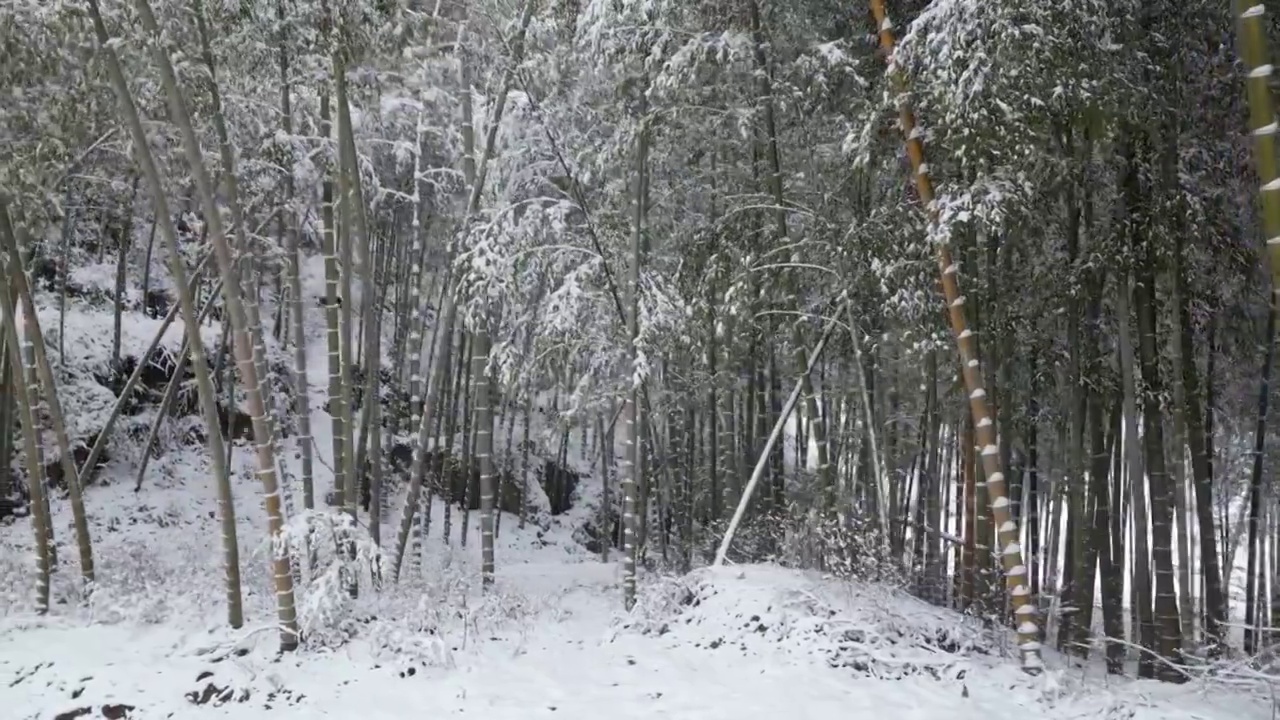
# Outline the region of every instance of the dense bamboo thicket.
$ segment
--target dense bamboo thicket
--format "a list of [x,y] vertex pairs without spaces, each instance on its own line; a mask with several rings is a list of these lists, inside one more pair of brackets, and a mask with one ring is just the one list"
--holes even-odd
[[[0,516],[29,513],[39,561],[38,607],[50,608],[50,573],[76,560],[87,593],[95,581],[90,513],[99,458],[131,446],[141,493],[163,424],[194,417],[222,517],[228,622],[244,623],[230,457],[247,445],[266,511],[281,647],[299,645],[295,591],[327,550],[289,532],[290,519],[330,505],[350,519],[336,551],[349,560],[365,557],[364,537],[386,548],[382,572],[343,574],[344,593],[376,592],[417,564],[423,543],[464,543],[478,521],[483,585],[504,572],[494,536],[584,500],[572,466],[603,490],[583,536],[623,569],[623,604],[630,609],[645,575],[722,562],[767,560],[900,587],[1013,630],[1027,670],[1038,670],[1042,642],[1079,656],[1104,653],[1109,670],[1179,681],[1195,663],[1271,647],[1280,609],[1280,498],[1274,425],[1268,422],[1280,262],[1280,201],[1267,2],[873,0],[864,7],[821,0],[645,0],[67,0],[15,0],[0,8],[0,296]],[[97,306],[113,317],[111,351],[86,365],[71,317]],[[69,494],[78,558],[57,558],[48,494]],[[121,349],[131,324],[164,321],[143,353]],[[176,355],[159,346],[171,325],[185,333]]]

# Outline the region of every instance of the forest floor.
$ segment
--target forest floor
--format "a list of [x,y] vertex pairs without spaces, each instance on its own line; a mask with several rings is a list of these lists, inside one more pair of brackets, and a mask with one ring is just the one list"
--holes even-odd
[[[638,718],[725,720],[888,717],[894,720],[1077,718],[1156,720],[1272,720],[1274,702],[1265,682],[1231,686],[1203,681],[1178,685],[1110,678],[1095,664],[1075,668],[1054,654],[1046,673],[1032,679],[1019,671],[1006,634],[995,635],[970,619],[873,584],[847,583],[764,564],[700,570],[683,577],[643,574],[636,610],[622,613],[619,565],[603,562],[582,545],[582,525],[599,505],[600,479],[589,474],[590,460],[572,463],[586,473],[571,512],[519,528],[515,517],[503,516],[497,544],[497,583],[486,593],[479,585],[479,532],[472,512],[463,548],[455,510],[451,545],[441,542],[444,512],[437,501],[424,550],[408,559],[400,581],[373,592],[367,573],[357,600],[347,595],[332,564],[296,589],[304,647],[279,655],[262,511],[247,448],[237,447],[233,467],[246,623],[235,631],[226,625],[221,540],[216,500],[203,449],[170,444],[152,464],[141,493],[132,489],[137,459],[118,449],[87,497],[97,570],[95,592],[83,599],[67,500],[53,500],[60,567],[53,580],[53,609],[43,617],[33,613],[35,575],[30,520],[0,521],[0,720],[259,718],[398,718],[478,716],[491,720]],[[308,342],[317,461],[317,496],[330,488],[322,327],[310,327]],[[309,299],[323,288],[318,261],[305,268]],[[394,536],[402,492],[383,519],[383,539]],[[298,472],[293,440],[284,440],[286,466]]]
[[[1176,685],[1107,678],[1098,667],[1068,668],[1055,656],[1047,673],[1034,679],[1021,674],[1006,642],[964,617],[875,585],[852,584],[768,565],[704,568],[685,577],[646,577],[636,611],[622,614],[618,564],[601,562],[574,541],[567,525],[521,528],[508,516],[498,544],[498,582],[487,594],[478,584],[478,537],[473,516],[468,548],[445,547],[434,531],[422,561],[409,567],[399,585],[352,600],[339,590],[312,585],[298,589],[306,642],[299,652],[278,654],[263,552],[245,546],[242,556],[248,623],[238,631],[226,627],[222,615],[217,524],[212,493],[193,495],[179,482],[164,481],[136,496],[127,482],[94,489],[94,506],[115,508],[95,515],[99,587],[90,603],[70,604],[78,579],[70,545],[54,589],[61,602],[44,618],[30,613],[29,529],[25,521],[0,529],[6,584],[0,591],[0,716],[17,720],[117,718],[387,718],[477,716],[498,720],[668,717],[704,720],[891,717],[895,720],[1073,718],[1243,720],[1272,718],[1270,699],[1199,683]],[[68,538],[66,508],[59,506],[59,528]],[[250,519],[242,520],[245,537],[254,537]],[[244,477],[240,497],[253,497]]]

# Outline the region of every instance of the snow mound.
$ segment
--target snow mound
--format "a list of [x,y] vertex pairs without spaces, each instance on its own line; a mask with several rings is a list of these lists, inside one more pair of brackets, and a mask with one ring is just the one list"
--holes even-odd
[[708,650],[735,649],[747,656],[777,652],[820,660],[830,667],[849,669],[861,676],[893,680],[922,674],[940,680],[963,679],[973,655],[992,655],[997,640],[976,621],[952,612],[935,608],[896,591],[876,585],[833,581],[819,575],[767,565],[752,565],[729,568],[702,568],[682,578],[655,583],[643,595],[623,627],[644,634],[668,636],[673,640]]

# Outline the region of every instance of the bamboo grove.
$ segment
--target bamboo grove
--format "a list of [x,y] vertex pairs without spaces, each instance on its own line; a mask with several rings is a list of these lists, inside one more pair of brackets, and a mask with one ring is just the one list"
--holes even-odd
[[[0,510],[30,509],[35,607],[47,613],[59,599],[53,577],[74,560],[85,595],[97,585],[94,487],[105,471],[130,473],[145,494],[151,457],[174,450],[170,428],[189,417],[202,429],[185,442],[207,462],[208,492],[218,500],[228,624],[249,621],[235,501],[251,491],[233,470],[247,456],[272,548],[268,573],[282,650],[306,645],[298,614],[327,548],[290,529],[298,517],[340,525],[344,592],[356,596],[414,582],[430,543],[465,546],[475,527],[482,587],[503,576],[497,537],[587,503],[580,539],[622,569],[622,603],[629,610],[648,577],[711,563],[771,561],[885,583],[1009,629],[1029,673],[1040,670],[1042,644],[1082,658],[1101,652],[1109,670],[1178,681],[1215,658],[1265,651],[1280,613],[1280,493],[1272,480],[1280,455],[1269,414],[1279,266],[1280,204],[1269,37],[1280,29],[1269,4],[1079,0],[800,2],[632,0],[248,0],[234,4],[181,0],[20,0],[0,10],[0,86],[14,91],[0,118],[0,453]],[[79,279],[100,265],[111,275],[101,294],[114,322],[103,367],[77,367],[75,317],[94,301]],[[129,324],[141,316],[155,332],[147,347],[131,347]],[[372,544],[372,572],[351,569]],[[176,326],[184,339],[171,351],[161,341]]]

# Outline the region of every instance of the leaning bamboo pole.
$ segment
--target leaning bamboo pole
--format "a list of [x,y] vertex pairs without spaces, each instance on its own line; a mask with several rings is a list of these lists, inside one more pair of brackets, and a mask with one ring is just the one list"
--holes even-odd
[[[937,256],[950,324],[956,336],[969,403],[987,485],[987,493],[998,530],[999,548],[1013,613],[1023,669],[1030,674],[1038,674],[1043,668],[1039,639],[1038,609],[1031,595],[1027,569],[1023,559],[1018,522],[1013,517],[997,441],[997,436],[981,369],[975,334],[968,326],[965,309],[965,299],[960,291],[957,267],[946,239],[938,233],[930,233],[941,238],[937,245]],[[895,34],[883,0],[870,0],[870,7],[878,27],[879,41],[892,79],[899,93],[899,120],[918,193],[927,213],[931,229],[937,228],[941,221],[928,166],[925,161],[922,133],[905,99],[905,78],[894,62]]]

